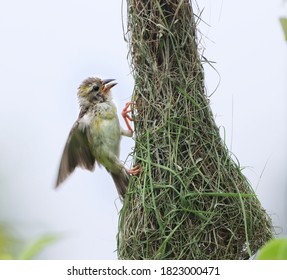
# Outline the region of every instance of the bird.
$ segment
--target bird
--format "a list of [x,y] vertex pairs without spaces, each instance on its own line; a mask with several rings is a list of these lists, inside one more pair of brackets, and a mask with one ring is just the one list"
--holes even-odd
[[140,171],[139,165],[129,170],[119,159],[120,147],[120,141],[122,136],[133,137],[133,130],[128,122],[133,120],[129,114],[131,111],[129,108],[133,102],[128,102],[122,111],[122,115],[127,126],[127,130],[121,127],[117,113],[117,109],[112,99],[111,89],[117,84],[114,79],[102,79],[95,77],[89,77],[80,84],[77,94],[79,103],[80,111],[78,117],[71,130],[67,139],[61,159],[56,184],[56,188],[78,167],[92,171],[94,170],[96,165],[105,167],[112,178],[116,187],[120,200],[123,201],[128,187],[129,179],[131,175],[137,175]]

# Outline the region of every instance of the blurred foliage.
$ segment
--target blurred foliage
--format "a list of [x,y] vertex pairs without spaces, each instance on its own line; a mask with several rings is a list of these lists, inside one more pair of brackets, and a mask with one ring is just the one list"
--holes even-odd
[[14,236],[10,227],[6,225],[0,225],[0,260],[26,260],[35,258],[43,249],[59,240],[59,236],[54,234],[44,235],[34,241],[30,243],[19,239]]
[[[285,40],[287,41],[287,18],[285,17],[281,17],[280,20],[280,22],[282,26],[283,31],[285,36]],[[286,0],[285,0],[284,1],[286,4],[287,2]]]
[[32,259],[39,253],[48,246],[56,242],[59,238],[58,236],[52,235],[46,235],[41,237],[35,241],[21,252],[19,259],[23,260],[27,260]]
[[287,239],[285,238],[277,238],[279,239],[275,239],[271,240],[265,245],[261,248],[257,257],[258,260],[287,260]]
[[287,18],[280,18],[280,22],[282,26],[285,37],[286,42],[287,40]]
[[18,242],[10,233],[7,226],[5,225],[0,225],[0,259],[10,259],[14,258],[12,256],[14,252],[14,249],[18,243]]

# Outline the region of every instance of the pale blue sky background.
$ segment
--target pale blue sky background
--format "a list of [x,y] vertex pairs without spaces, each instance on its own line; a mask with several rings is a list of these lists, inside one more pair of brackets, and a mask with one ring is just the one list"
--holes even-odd
[[[6,1],[0,0],[0,97],[0,174],[1,178],[0,221],[9,221],[20,236],[32,240],[44,233],[64,233],[64,238],[55,245],[48,247],[39,257],[45,259],[116,259],[116,240],[118,213],[121,206],[112,180],[104,170],[98,169],[93,173],[77,170],[56,192],[53,188],[61,154],[70,129],[78,114],[78,107],[76,95],[78,85],[87,77],[95,75],[104,78],[116,78],[119,84],[112,90],[120,111],[132,94],[133,82],[127,58],[128,48],[123,36],[120,0],[73,0],[54,1],[18,0]],[[198,0],[199,7],[204,8],[203,17],[207,24],[200,24],[205,56],[212,61],[217,61],[214,65],[220,74],[221,80],[219,87],[211,98],[211,105],[218,125],[225,127],[227,144],[238,158],[242,165],[247,167],[245,172],[254,187],[263,205],[272,216],[275,224],[286,234],[286,199],[286,178],[287,160],[286,142],[287,46],[277,18],[287,10],[280,0],[229,1],[219,0]],[[219,80],[218,74],[206,65],[206,85],[209,94],[213,92]],[[123,139],[121,160],[126,158],[133,144],[131,139]]]

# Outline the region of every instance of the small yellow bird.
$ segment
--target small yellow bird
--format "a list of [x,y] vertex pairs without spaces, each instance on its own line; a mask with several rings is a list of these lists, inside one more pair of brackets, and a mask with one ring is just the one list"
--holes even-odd
[[60,164],[56,186],[57,187],[72,173],[77,166],[88,170],[93,171],[95,167],[95,161],[99,166],[103,165],[111,175],[116,186],[120,199],[123,200],[127,189],[130,175],[136,175],[141,171],[138,166],[129,170],[119,161],[120,145],[121,136],[132,137],[133,131],[128,121],[132,120],[128,113],[132,111],[127,109],[132,103],[128,102],[123,110],[122,115],[129,130],[121,128],[117,114],[117,110],[115,105],[112,100],[111,92],[111,88],[117,84],[114,79],[108,79],[104,80],[94,77],[90,77],[83,81],[78,90],[78,97],[80,108],[80,112],[77,120],[71,130],[63,152]]

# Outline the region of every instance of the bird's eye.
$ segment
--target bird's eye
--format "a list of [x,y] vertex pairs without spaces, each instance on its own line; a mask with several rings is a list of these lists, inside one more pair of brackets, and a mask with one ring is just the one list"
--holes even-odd
[[94,85],[93,88],[94,91],[98,91],[100,87],[98,85]]

